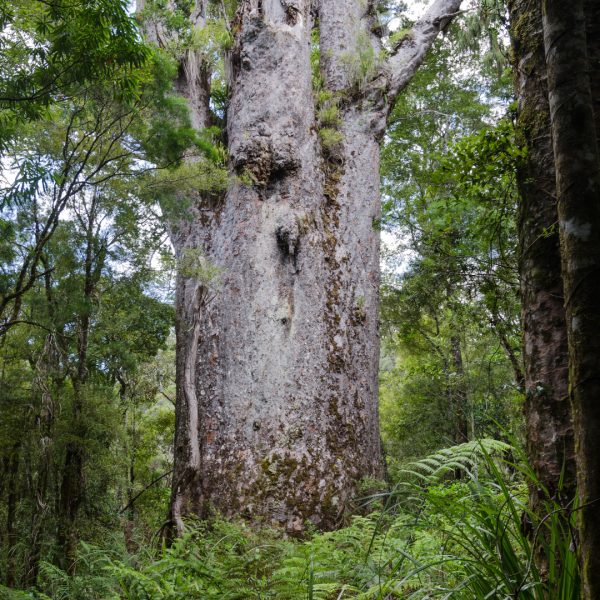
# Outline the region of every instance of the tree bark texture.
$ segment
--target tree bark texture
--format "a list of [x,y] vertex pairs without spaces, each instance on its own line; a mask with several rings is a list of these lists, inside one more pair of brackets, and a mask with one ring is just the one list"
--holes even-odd
[[[301,533],[308,521],[323,529],[338,526],[361,478],[383,476],[377,412],[379,269],[379,144],[392,99],[407,84],[437,34],[459,7],[457,1],[439,0],[396,49],[392,60],[381,64],[374,6],[354,0],[323,0],[318,7],[307,0],[243,0],[232,25],[234,40],[228,68],[230,92],[226,129],[231,171],[236,179],[223,199],[198,198],[176,246],[192,248],[221,270],[220,284],[207,293],[201,282],[180,273],[177,290],[178,384],[175,467],[171,516],[178,531],[186,514],[207,515],[212,510],[280,525],[292,533]],[[310,57],[315,15],[318,19],[322,85],[333,94],[339,107],[338,142],[322,145]],[[361,53],[376,57],[371,69],[357,74],[354,58]],[[193,109],[198,103],[199,88],[183,87]]]
[[547,0],[543,4],[543,26],[548,76],[548,87],[557,183],[558,209],[567,329],[569,341],[569,389],[573,409],[580,511],[580,539],[583,568],[584,598],[600,598],[600,302],[600,164],[590,82],[590,73],[596,90],[598,74],[590,71],[583,1]]
[[518,219],[520,261],[519,259],[525,377],[525,417],[528,455],[540,485],[531,485],[529,502],[534,510],[543,512],[544,488],[550,496],[566,507],[573,501],[576,491],[576,475],[572,421],[568,390],[568,349],[557,220],[556,186],[542,25],[541,5],[534,0],[513,0],[509,5],[511,20],[511,36],[514,56],[515,90],[518,101],[517,130],[520,144],[526,151],[526,155],[516,175],[521,198]]

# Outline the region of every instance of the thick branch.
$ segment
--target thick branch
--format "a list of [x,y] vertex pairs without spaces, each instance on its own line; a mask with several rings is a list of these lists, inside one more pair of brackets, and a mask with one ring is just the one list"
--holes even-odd
[[436,0],[428,9],[423,17],[417,21],[409,33],[400,41],[393,54],[388,61],[386,66],[390,75],[389,96],[392,105],[396,97],[408,84],[416,72],[439,33],[445,29],[454,17],[459,14],[461,0]]

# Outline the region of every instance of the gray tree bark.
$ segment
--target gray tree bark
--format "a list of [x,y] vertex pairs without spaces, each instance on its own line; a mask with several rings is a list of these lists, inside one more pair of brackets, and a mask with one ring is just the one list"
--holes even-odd
[[[582,560],[584,597],[591,600],[600,597],[600,406],[600,312],[598,299],[600,295],[600,163],[590,75],[594,83],[593,90],[597,91],[598,74],[591,72],[588,52],[597,61],[597,40],[586,39],[586,18],[583,1],[547,0],[543,3],[543,27],[548,77],[548,89],[556,173],[562,266],[569,351],[569,389],[573,410],[580,512],[580,540]],[[593,14],[593,3],[586,6],[588,16]],[[598,26],[590,22],[588,32]]]
[[[323,529],[338,526],[361,478],[383,476],[377,411],[379,272],[379,145],[391,103],[412,77],[438,33],[458,10],[458,0],[437,0],[385,63],[380,60],[381,41],[374,4],[350,0],[323,0],[318,6],[307,0],[243,0],[232,25],[234,40],[229,63],[230,96],[227,112],[227,135],[231,172],[239,177],[222,200],[200,198],[174,247],[193,247],[221,270],[221,284],[209,301],[201,300],[200,283],[181,274],[177,285],[178,387],[174,482],[171,517],[177,530],[181,530],[185,514],[208,515],[212,509],[285,527],[291,533],[300,533],[308,521]],[[335,144],[321,144],[310,61],[311,31],[318,25],[323,86],[333,94],[340,110]],[[192,107],[199,105],[199,88],[183,87]],[[356,58],[373,58],[361,72]]]

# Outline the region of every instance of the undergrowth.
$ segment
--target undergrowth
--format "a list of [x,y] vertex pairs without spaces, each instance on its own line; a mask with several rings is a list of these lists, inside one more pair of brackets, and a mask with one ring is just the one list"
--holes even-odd
[[[315,533],[302,542],[283,539],[275,531],[222,520],[190,523],[189,532],[170,548],[163,548],[158,555],[127,556],[82,543],[75,576],[70,576],[53,565],[43,563],[36,590],[20,591],[0,590],[0,598],[52,600],[126,599],[131,600],[219,599],[338,600],[345,598],[372,599],[417,598],[565,600],[579,597],[579,580],[576,556],[571,537],[572,514],[567,514],[549,499],[542,519],[527,508],[527,483],[538,485],[523,459],[511,462],[503,456],[510,448],[501,442],[485,440],[443,450],[402,468],[399,481],[391,493],[365,499],[378,509],[367,516],[355,516],[346,527],[335,532]],[[542,579],[533,559],[536,548],[550,558],[550,572]],[[533,532],[525,536],[521,526],[524,516],[534,524]]]

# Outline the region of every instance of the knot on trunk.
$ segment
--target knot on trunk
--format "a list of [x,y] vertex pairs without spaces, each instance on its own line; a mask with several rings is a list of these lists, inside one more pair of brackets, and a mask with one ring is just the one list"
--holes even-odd
[[265,185],[274,180],[279,179],[297,170],[300,165],[296,147],[292,137],[284,134],[276,136],[266,135],[251,131],[250,138],[237,144],[233,154],[234,165],[237,171],[249,175],[255,184]]
[[284,10],[285,14],[285,21],[287,25],[292,26],[296,25],[301,12],[298,0],[281,0],[281,4]]
[[298,252],[299,248],[300,232],[298,224],[296,220],[290,218],[289,220],[279,225],[276,229],[276,237],[278,246],[282,254],[286,257],[295,258]]

